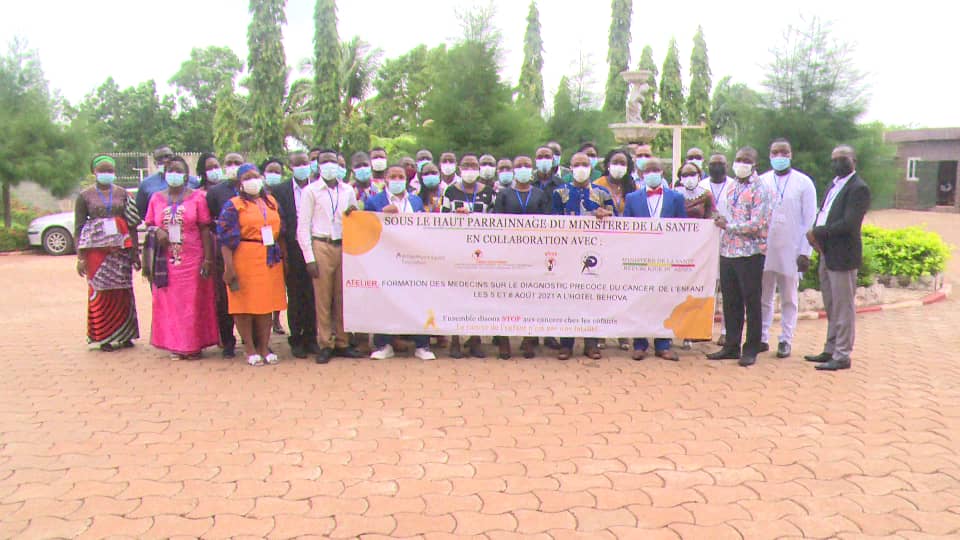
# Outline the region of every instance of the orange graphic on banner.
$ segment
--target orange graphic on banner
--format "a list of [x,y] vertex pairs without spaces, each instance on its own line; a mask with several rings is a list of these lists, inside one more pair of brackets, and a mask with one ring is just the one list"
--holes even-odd
[[371,212],[359,211],[354,211],[349,216],[345,216],[343,222],[343,252],[349,255],[362,255],[372,250],[379,242],[383,227],[377,215]]
[[706,297],[698,297],[688,296],[685,301],[673,309],[668,319],[664,321],[664,328],[672,330],[677,338],[688,339],[708,339],[712,338],[713,317],[715,306],[715,300],[714,296]]

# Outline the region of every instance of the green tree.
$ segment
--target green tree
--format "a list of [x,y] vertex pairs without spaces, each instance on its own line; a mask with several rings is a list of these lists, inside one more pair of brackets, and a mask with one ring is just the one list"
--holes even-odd
[[710,124],[710,136],[720,151],[731,153],[740,146],[754,142],[750,140],[749,128],[758,124],[763,112],[763,96],[742,83],[733,83],[730,76],[726,76],[718,82],[714,91],[711,103]]
[[244,148],[241,133],[246,133],[249,127],[245,122],[243,111],[245,105],[242,98],[236,94],[230,86],[223,86],[215,97],[215,112],[213,120],[213,142],[216,153],[221,156],[229,152],[238,152]]
[[611,118],[613,113],[607,114],[597,109],[599,99],[591,90],[595,83],[590,56],[581,51],[576,61],[571,65],[572,77],[563,76],[554,98],[553,113],[548,124],[549,139],[558,141],[567,151],[568,156],[583,143],[592,142],[603,148],[608,148],[615,143],[608,124],[615,120]]
[[313,95],[314,101],[314,140],[318,143],[333,145],[338,141],[342,99],[341,81],[342,65],[341,57],[342,51],[337,26],[337,9],[335,0],[316,0],[314,19],[315,26],[313,67],[314,85]]
[[252,18],[248,28],[249,66],[249,111],[252,122],[251,152],[255,155],[280,155],[284,149],[283,114],[283,101],[286,94],[286,63],[282,40],[282,25],[286,23],[284,9],[286,0],[250,0],[249,8]]
[[386,60],[374,76],[373,85],[376,91],[376,96],[367,102],[367,112],[370,116],[372,131],[381,136],[397,136],[404,133],[410,133],[423,122],[422,109],[427,95],[431,89],[436,78],[436,70],[445,60],[447,52],[444,44],[430,50],[424,45],[420,45],[397,58]]
[[542,74],[543,62],[543,41],[541,35],[541,29],[537,7],[535,1],[531,1],[527,18],[527,25],[524,37],[524,59],[521,68],[518,86],[518,99],[534,106],[538,111],[544,107],[544,86]]
[[0,181],[2,189],[4,227],[9,229],[12,225],[10,188],[24,180],[31,180],[50,189],[55,195],[64,195],[83,177],[91,150],[89,134],[85,132],[82,120],[75,120],[70,124],[65,123],[63,116],[64,105],[49,90],[36,51],[28,49],[22,41],[16,39],[10,44],[7,54],[0,58],[0,124],[3,130],[3,138],[0,144]]
[[649,88],[641,107],[641,114],[643,119],[648,122],[652,122],[656,121],[659,112],[656,99],[658,94],[657,83],[657,78],[659,70],[654,60],[652,48],[648,45],[644,47],[641,54],[641,58],[638,66],[640,70],[647,70],[650,74],[647,82]]
[[[660,101],[659,106],[661,123],[671,125],[682,124],[684,116],[684,99],[678,48],[676,40],[672,38],[664,61],[660,83]],[[672,137],[668,131],[660,131],[655,140],[656,149],[661,152],[672,147]]]
[[625,113],[626,97],[626,83],[619,74],[629,68],[630,60],[630,31],[632,11],[632,0],[612,0],[611,24],[609,29],[607,62],[609,67],[603,110],[609,113]]
[[501,80],[499,75],[500,35],[491,22],[493,10],[487,9],[461,15],[464,40],[452,47],[437,69],[432,88],[424,99],[423,116],[427,119],[414,130],[421,144],[437,151],[451,149],[458,152],[471,151],[491,152],[495,155],[514,155],[522,151],[529,152],[542,138],[544,125],[541,117],[526,104],[513,104],[510,87]]
[[[699,26],[694,39],[694,44],[691,56],[690,75],[690,90],[686,105],[686,115],[689,123],[694,124],[702,122],[710,126],[710,99],[712,82],[706,43],[703,34],[703,28]],[[686,135],[688,142],[687,147],[697,146],[708,152],[712,146],[708,128],[703,130],[688,130]]]
[[178,128],[175,116],[175,99],[171,96],[158,96],[155,81],[150,80],[133,87],[121,90],[112,78],[108,78],[95,92],[87,96],[79,108],[81,113],[86,117],[94,128],[94,138],[100,150],[125,152],[134,151],[148,152],[160,144],[168,144],[176,148],[182,148],[182,134]]
[[184,62],[177,73],[168,81],[177,88],[178,102],[180,112],[176,119],[177,128],[183,149],[196,151],[213,149],[212,131],[216,96],[224,86],[233,87],[234,79],[244,65],[230,48],[212,46],[203,49],[195,48],[191,51],[190,59]]

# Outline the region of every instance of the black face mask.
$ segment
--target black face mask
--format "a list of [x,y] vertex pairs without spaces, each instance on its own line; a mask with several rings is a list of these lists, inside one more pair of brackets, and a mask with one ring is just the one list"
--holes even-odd
[[712,181],[718,182],[722,181],[726,179],[726,168],[724,164],[720,163],[713,163],[709,165],[708,171]]
[[848,158],[844,157],[831,160],[831,166],[833,171],[836,176],[842,178],[850,175],[853,171],[853,166],[852,161]]

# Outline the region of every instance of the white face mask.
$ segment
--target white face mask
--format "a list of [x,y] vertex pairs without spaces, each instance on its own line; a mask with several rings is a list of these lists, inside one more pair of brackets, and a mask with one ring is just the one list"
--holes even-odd
[[223,172],[223,177],[228,180],[232,180],[237,178],[237,174],[238,172],[239,166],[233,165],[224,167]]
[[687,162],[696,165],[697,167],[702,169],[703,161],[703,159],[688,159]]
[[572,172],[574,181],[578,183],[582,183],[586,182],[590,179],[591,173],[591,168],[588,166],[577,166],[572,168]]
[[440,168],[441,173],[446,176],[449,176],[454,174],[456,170],[456,164],[454,163],[444,162],[446,163],[441,163]]
[[384,158],[375,158],[371,160],[371,167],[373,171],[380,172],[386,170],[387,166],[387,160]]
[[471,184],[475,183],[479,175],[479,171],[471,169],[461,170],[461,177],[464,183]]
[[733,165],[733,171],[736,177],[740,179],[744,179],[752,175],[753,169],[753,164],[736,162]]
[[496,174],[496,167],[489,165],[482,165],[480,168],[480,176],[485,179],[489,179],[493,178]]
[[609,166],[609,170],[610,176],[614,179],[618,180],[624,177],[627,171],[627,166],[625,165],[614,164]]
[[699,177],[695,176],[685,176],[681,178],[682,185],[687,189],[693,191],[699,184]]
[[254,196],[258,195],[261,191],[263,187],[263,179],[259,178],[253,178],[242,181],[242,188],[244,192],[249,195]]

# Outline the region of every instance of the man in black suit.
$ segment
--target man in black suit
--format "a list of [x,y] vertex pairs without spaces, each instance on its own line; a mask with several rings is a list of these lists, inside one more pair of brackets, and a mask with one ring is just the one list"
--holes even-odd
[[[216,305],[216,309],[222,354],[224,358],[233,358],[235,354],[236,338],[234,332],[234,321],[229,312],[226,286],[223,279],[224,263],[221,251],[218,247],[215,251],[215,266],[214,275],[210,277],[214,281]],[[225,203],[238,194],[237,171],[244,162],[243,156],[238,153],[229,153],[224,156],[224,177],[221,183],[211,186],[207,190],[206,199],[211,218],[216,222]]]
[[317,326],[313,284],[297,239],[298,216],[302,191],[310,183],[311,173],[311,164],[306,152],[295,152],[290,155],[290,165],[293,171],[293,182],[284,182],[273,188],[272,195],[276,198],[284,224],[284,236],[287,248],[286,281],[288,303],[287,314],[290,333],[288,340],[294,357],[306,358],[308,354],[318,355],[322,352],[317,342]]
[[856,173],[856,155],[853,147],[842,145],[834,149],[831,156],[833,172],[836,176],[825,194],[813,229],[806,234],[811,244],[820,254],[819,276],[823,300],[828,319],[828,332],[823,352],[817,355],[805,356],[806,361],[817,362],[816,370],[833,371],[850,368],[855,335],[855,296],[858,270],[862,263],[861,225],[870,204],[870,192],[868,186]]

